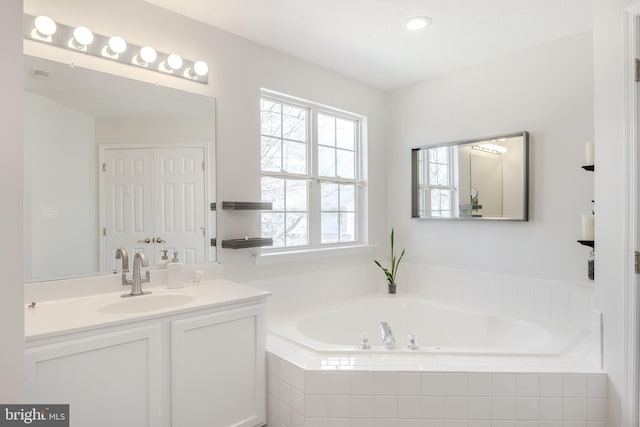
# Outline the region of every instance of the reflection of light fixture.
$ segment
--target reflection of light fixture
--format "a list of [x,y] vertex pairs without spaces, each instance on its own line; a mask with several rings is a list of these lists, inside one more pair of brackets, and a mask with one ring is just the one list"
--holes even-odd
[[429,17],[423,16],[414,17],[409,19],[405,22],[405,26],[407,30],[412,31],[418,31],[424,29],[432,23],[432,19]]
[[188,60],[175,53],[170,54],[159,52],[149,46],[143,46],[128,44],[122,36],[106,36],[95,34],[85,26],[72,27],[58,23],[48,16],[33,16],[25,14],[23,35],[25,39],[47,43],[58,47],[80,52],[134,66],[141,67],[157,72],[162,72],[201,83],[208,83],[208,67],[205,62]]
[[73,37],[70,41],[70,47],[74,47],[74,48],[83,50],[94,41],[94,36],[92,32],[87,27],[79,26],[74,29],[73,33]]
[[503,154],[507,152],[507,148],[501,145],[496,144],[492,143],[481,143],[483,144],[473,145],[472,148],[481,151],[483,151],[496,154]]
[[39,39],[43,41],[51,42],[52,38],[50,37],[56,32],[57,28],[56,23],[50,17],[42,15],[36,18],[34,23],[35,27],[31,34],[32,37]]

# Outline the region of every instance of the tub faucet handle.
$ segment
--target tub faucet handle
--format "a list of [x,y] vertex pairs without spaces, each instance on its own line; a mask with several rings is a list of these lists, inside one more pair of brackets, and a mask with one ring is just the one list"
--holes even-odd
[[391,330],[391,329],[390,325],[386,322],[381,322],[380,324],[383,344],[386,349],[391,349],[395,348],[395,339]]
[[360,340],[359,349],[367,350],[371,348],[370,344],[369,343],[368,333],[366,332],[362,332],[360,336]]
[[419,350],[419,347],[416,342],[416,334],[414,333],[412,333],[408,335],[408,343],[407,348],[410,350]]

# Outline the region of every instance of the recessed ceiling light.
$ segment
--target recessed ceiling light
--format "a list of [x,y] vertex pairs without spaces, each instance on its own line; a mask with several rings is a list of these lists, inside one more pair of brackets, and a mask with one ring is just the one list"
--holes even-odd
[[418,31],[424,29],[432,23],[432,18],[424,16],[420,16],[418,17],[414,17],[409,19],[405,22],[405,26],[407,30],[412,31]]

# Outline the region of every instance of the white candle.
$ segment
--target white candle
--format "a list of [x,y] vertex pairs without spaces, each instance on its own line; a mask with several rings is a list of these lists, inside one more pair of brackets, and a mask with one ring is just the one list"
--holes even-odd
[[587,141],[585,144],[585,165],[594,165],[595,156],[594,143],[592,142]]
[[594,214],[582,214],[582,225],[581,240],[594,240]]

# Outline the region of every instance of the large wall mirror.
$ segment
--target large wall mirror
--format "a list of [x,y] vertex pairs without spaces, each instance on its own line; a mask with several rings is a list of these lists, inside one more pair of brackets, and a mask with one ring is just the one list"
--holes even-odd
[[507,220],[528,221],[528,133],[524,131],[516,133],[420,147],[412,149],[412,218],[422,218],[490,220]]
[[130,255],[142,250],[149,259],[152,269],[160,258],[161,250],[178,251],[182,262],[197,263],[215,260],[215,213],[208,208],[215,198],[215,102],[213,98],[25,55],[24,130],[24,220],[25,282],[112,273],[120,264],[114,258],[115,247],[125,247]]

